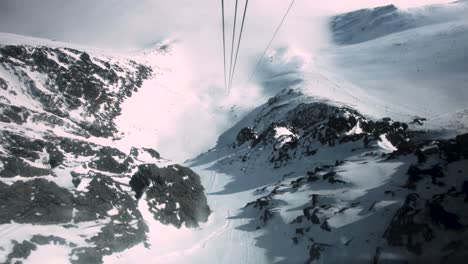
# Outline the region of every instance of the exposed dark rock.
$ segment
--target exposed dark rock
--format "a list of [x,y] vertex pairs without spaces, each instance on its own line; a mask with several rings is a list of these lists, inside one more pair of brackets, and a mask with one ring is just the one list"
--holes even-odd
[[256,139],[257,136],[255,132],[252,128],[246,127],[245,127],[241,129],[236,138],[236,145],[239,146],[243,145],[245,143]]
[[443,178],[444,176],[443,168],[439,165],[434,165],[432,168],[428,169],[420,169],[416,166],[415,165],[411,165],[408,170],[407,174],[409,175],[406,185],[407,188],[414,189],[416,188],[416,183],[421,180],[425,176],[430,176],[432,179],[432,183],[435,184],[439,184],[441,183],[437,182],[437,178]]
[[149,230],[138,211],[133,211],[134,216],[137,220],[136,225],[129,224],[131,221],[125,216],[117,216],[116,220],[124,223],[105,225],[96,236],[89,239],[89,240],[95,247],[101,255],[109,255],[115,252],[120,252],[132,247],[140,243],[144,243],[147,239],[146,234]]
[[334,171],[330,171],[322,176],[323,179],[328,181],[328,182],[333,184],[338,183],[347,183],[342,180],[338,179],[337,178],[337,173]]
[[82,177],[86,177],[86,175],[79,174],[73,171],[70,173],[72,177],[72,182],[76,189],[79,186],[82,180]]
[[331,229],[329,225],[327,220],[325,220],[320,227],[322,229],[328,232],[331,232]]
[[420,149],[421,152],[426,155],[431,155],[438,154],[439,152],[439,148],[437,144],[431,144],[433,145],[426,146]]
[[49,156],[49,166],[50,164],[51,168],[55,168],[62,164],[62,161],[63,163],[65,157],[63,153],[54,145],[52,144],[48,144],[46,149]]
[[80,247],[82,248],[76,248],[72,250],[71,258],[70,259],[71,263],[76,264],[99,264],[103,263],[103,259],[102,261],[103,256],[96,248],[90,247],[85,247],[87,248]]
[[30,242],[34,243],[38,245],[56,244],[61,245],[67,245],[67,243],[65,239],[60,237],[54,236],[35,235],[31,238]]
[[122,163],[117,162],[112,156],[106,155],[101,155],[99,159],[94,161],[89,164],[89,167],[97,170],[110,172],[113,173],[120,174],[125,172],[128,170],[128,166]]
[[373,260],[373,264],[378,264],[380,262],[380,258],[382,253],[382,249],[381,247],[377,247],[375,251],[374,257]]
[[266,225],[274,216],[274,215],[273,211],[268,208],[264,209],[262,214],[261,215],[259,219],[263,224],[264,225]]
[[427,119],[422,117],[415,117],[411,123],[412,124],[416,124],[422,126]]
[[309,250],[309,258],[308,263],[314,263],[318,260],[320,259],[321,254],[324,250],[324,247],[316,243],[312,244]]
[[10,186],[6,185],[0,185],[0,204],[4,205],[0,211],[0,223],[4,224],[13,221],[17,223],[52,224],[70,222],[72,217],[72,203],[73,195],[67,190],[60,187],[55,183],[42,179],[35,179],[27,182],[17,181]]
[[418,221],[418,216],[421,211],[421,202],[419,199],[419,195],[415,194],[411,194],[407,196],[404,204],[396,213],[392,219],[384,234],[384,237],[389,245],[399,247],[404,247],[409,251],[419,255],[423,253],[423,243],[434,239],[434,232],[428,223]]
[[161,157],[159,153],[155,150],[150,148],[143,148],[144,151],[148,152],[151,156],[152,157],[156,159],[160,159]]
[[104,219],[108,216],[107,212],[113,208],[113,201],[119,201],[119,204],[124,204],[129,202],[134,203],[134,200],[126,193],[121,191],[120,183],[115,181],[110,177],[97,173],[92,173],[87,176],[92,178],[87,187],[87,191],[82,193],[82,195],[78,195],[74,197],[74,205],[77,210],[74,220],[76,222],[91,221],[100,219]]
[[94,155],[98,152],[92,149],[96,147],[94,144],[83,141],[67,138],[60,138],[59,146],[66,152],[69,153],[76,155],[87,156],[92,156]]
[[336,115],[330,117],[327,123],[328,126],[333,129],[339,132],[347,131],[353,128],[357,123],[357,121],[355,117],[351,115],[352,116],[347,117],[342,115]]
[[7,257],[7,264],[10,264],[13,259],[24,259],[28,257],[31,253],[33,251],[37,249],[37,246],[25,240],[21,243],[16,242],[18,241],[13,241],[14,246],[12,251]]
[[267,195],[269,196],[262,197],[257,199],[256,201],[248,203],[245,207],[252,206],[255,208],[259,208],[257,209],[262,210],[263,208],[268,206],[271,200],[271,195]]
[[431,219],[435,224],[444,226],[446,229],[450,229],[457,230],[463,229],[463,225],[459,222],[460,218],[459,216],[453,213],[446,211],[442,205],[436,201],[433,201],[428,204]]
[[[88,261],[98,261],[102,256],[111,254],[115,252],[119,252],[146,241],[146,232],[148,232],[148,228],[137,208],[137,202],[128,192],[124,190],[122,184],[114,180],[110,177],[97,173],[91,173],[85,176],[92,179],[87,187],[85,192],[80,192],[74,199],[74,205],[76,210],[74,222],[95,221],[111,218],[111,224],[105,224],[96,235],[87,240],[95,246],[91,249],[77,248],[73,254],[77,256],[77,263],[85,263]],[[111,209],[117,212],[110,214]],[[99,262],[90,262],[93,263],[101,263]]]
[[6,90],[8,89],[8,85],[6,81],[4,79],[0,77],[0,89]]
[[455,139],[458,145],[459,145],[460,151],[464,158],[467,159],[468,159],[468,133],[460,135],[457,135]]
[[269,143],[275,142],[274,137],[276,133],[275,130],[276,127],[280,126],[280,125],[276,123],[273,123],[259,135],[251,142],[251,147],[255,147],[261,143],[265,144],[269,142],[271,142]]
[[47,169],[39,168],[31,166],[20,158],[8,157],[4,158],[0,158],[3,164],[3,168],[0,173],[0,177],[6,177],[8,178],[18,176],[28,177],[41,176],[50,174],[50,171]]
[[468,181],[464,181],[462,187],[462,192],[465,196],[464,201],[466,204],[468,201]]
[[454,240],[456,241],[451,241],[443,246],[442,251],[448,251],[457,250],[463,245],[463,241],[461,240]]
[[42,152],[46,144],[44,141],[35,139],[28,138],[24,136],[7,131],[3,131],[0,141],[5,148],[9,151],[12,156],[25,158],[31,161],[34,161],[39,158],[38,152]]
[[443,158],[445,158],[448,162],[452,162],[457,161],[463,158],[468,160],[468,133],[466,134],[458,135],[455,139],[451,139],[444,141],[441,140],[439,143],[439,147],[441,151],[443,154]]
[[153,175],[158,175],[159,173],[159,168],[155,165],[151,165],[153,166],[140,166],[138,171],[133,175],[129,183],[132,189],[135,193],[135,198],[140,199],[143,194],[150,185],[151,185],[152,181]]
[[23,107],[17,107],[17,106],[0,103],[0,109],[3,111],[0,111],[0,120],[1,122],[10,123],[15,123],[20,125],[25,123],[30,115],[28,111]]
[[[207,204],[206,198],[203,193],[204,189],[201,184],[199,176],[188,168],[177,165],[173,165],[166,168],[158,168],[152,164],[147,164],[138,166],[139,170],[132,178],[135,189],[137,195],[147,188],[146,193],[146,199],[151,211],[156,219],[165,224],[171,224],[179,228],[184,222],[187,227],[197,227],[199,222],[205,222],[211,212]],[[148,178],[152,185],[146,187],[147,180]]]
[[138,148],[132,147],[130,151],[130,155],[136,158],[139,156],[139,152]]

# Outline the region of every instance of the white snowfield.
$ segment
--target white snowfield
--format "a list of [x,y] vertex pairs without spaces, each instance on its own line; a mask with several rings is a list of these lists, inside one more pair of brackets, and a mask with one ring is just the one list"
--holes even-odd
[[[427,6],[403,10],[391,11],[377,21],[363,20],[367,26],[362,28],[363,33],[370,31],[377,36],[369,40],[346,45],[332,47],[327,55],[332,62],[334,73],[365,90],[366,94],[385,99],[388,103],[398,105],[403,110],[408,109],[420,115],[431,119],[461,111],[467,108],[468,88],[468,19],[468,3],[464,1],[459,1],[451,4]],[[352,25],[344,28],[349,31],[345,33],[338,32],[337,35],[344,34],[353,35],[359,37],[361,29],[352,26],[353,21],[348,22]],[[386,27],[397,22],[401,24],[398,28]]]
[[[397,189],[406,182],[409,163],[384,161],[381,156],[397,149],[384,136],[372,146],[372,151],[354,151],[360,147],[351,143],[345,146],[323,147],[317,156],[291,161],[287,166],[276,169],[272,167],[262,149],[246,163],[238,158],[248,152],[248,147],[232,148],[239,130],[244,127],[251,127],[264,109],[259,106],[219,137],[215,148],[187,163],[201,178],[212,213],[208,221],[193,229],[165,226],[154,220],[145,202],[139,203],[139,208],[150,228],[148,246],[142,244],[104,258],[104,263],[256,263],[305,263],[309,249],[306,241],[293,242],[291,238],[301,231],[292,229],[289,225],[310,201],[311,191],[333,207],[320,213],[321,219],[327,219],[328,226],[334,232],[325,232],[318,225],[309,231],[317,235],[315,243],[327,248],[317,263],[352,263],[345,261],[351,259],[357,263],[370,263],[375,255],[366,248],[380,239],[376,234],[381,234],[398,208],[402,206],[407,190],[390,195],[384,194],[383,189]],[[295,49],[270,51],[271,61],[260,70],[260,82],[264,85],[279,83],[278,90],[292,88],[303,93],[302,97],[282,100],[287,111],[302,103],[323,102],[333,105],[350,107],[371,118],[389,117],[399,121],[411,121],[416,117],[425,117],[429,122],[420,128],[440,131],[451,136],[468,131],[468,2],[459,1],[452,4],[405,10],[412,24],[402,31],[394,30],[386,31],[386,22],[395,25],[391,15],[357,43],[330,46],[321,53],[312,55]],[[210,121],[206,113],[217,122],[231,114],[225,109],[204,107],[204,100],[184,89],[191,76],[185,76],[189,69],[175,43],[168,43],[176,48],[165,53],[149,51],[145,53],[120,55],[94,49],[83,49],[116,61],[131,58],[154,68],[154,78],[145,82],[139,92],[124,103],[122,114],[117,120],[123,139],[114,142],[90,139],[126,150],[131,146],[143,147],[148,146],[171,155],[187,146],[194,146],[199,136],[214,143],[219,129],[207,129],[197,126],[197,117],[203,125]],[[318,183],[312,187],[303,185],[293,192],[287,184],[298,179],[315,166],[328,165],[341,158],[346,159],[345,163],[337,167],[337,177],[348,184],[342,187]],[[276,186],[279,193],[274,199],[280,204],[274,218],[264,227],[257,220],[258,212],[244,206],[270,193]],[[38,247],[24,263],[68,263],[69,248],[59,245]],[[67,236],[67,230],[60,228],[45,230],[33,225],[19,230],[16,223],[0,226],[2,240],[13,239],[20,240],[29,238],[31,232]],[[58,47],[71,46],[69,44],[1,33],[0,44],[30,44]],[[279,149],[299,136],[286,127],[276,127],[276,138]],[[399,249],[381,256],[387,260],[397,260],[406,253]],[[263,118],[257,125],[261,130],[280,117]],[[97,230],[90,222],[82,225],[84,235]],[[17,98],[18,102],[33,109],[35,104],[27,98]],[[363,133],[359,123],[349,135]],[[81,245],[85,240],[77,235],[71,239]],[[18,128],[12,125],[4,129],[19,129],[30,133],[27,127]],[[356,32],[346,32],[359,37],[361,28],[356,28]],[[184,133],[172,135],[171,129],[175,128]],[[187,113],[186,108],[199,110],[192,113]],[[67,131],[54,131],[58,135]],[[0,251],[5,250],[0,242]],[[240,117],[229,119],[238,121]],[[246,112],[247,106],[240,113]]]

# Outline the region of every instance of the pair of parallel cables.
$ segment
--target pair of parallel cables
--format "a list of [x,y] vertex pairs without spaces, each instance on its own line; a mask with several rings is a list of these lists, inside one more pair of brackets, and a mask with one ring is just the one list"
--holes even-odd
[[[235,72],[243,30],[244,28],[245,19],[249,0],[246,0],[243,15],[240,32],[237,43],[237,47],[234,46],[235,35],[236,31],[237,18],[238,0],[236,0],[235,5],[234,21],[232,38],[231,49],[230,62],[229,71],[229,75],[227,78],[226,72],[227,68],[226,59],[226,48],[225,25],[225,15],[224,0],[221,0],[222,14],[222,22],[223,44],[224,71],[224,80],[225,90],[227,94],[229,94],[232,86],[232,83]],[[289,6],[280,23],[276,29],[271,39],[258,62],[249,78],[248,82],[250,82],[262,61],[284,22],[292,7],[296,0],[292,0]],[[234,48],[236,48],[236,51],[233,65],[233,54]]]
[[223,40],[223,44],[224,66],[224,81],[226,93],[229,94],[230,92],[237,62],[242,35],[244,27],[246,14],[249,1],[250,0],[246,0],[244,9],[240,32],[237,43],[236,51],[234,59],[234,65],[233,62],[233,57],[235,46],[234,47],[235,41],[237,18],[238,0],[236,0],[235,5],[234,21],[233,28],[231,48],[230,62],[229,71],[229,78],[227,78],[226,73],[227,68],[226,63],[226,54],[225,21],[224,0],[221,0],[222,10],[222,20]]

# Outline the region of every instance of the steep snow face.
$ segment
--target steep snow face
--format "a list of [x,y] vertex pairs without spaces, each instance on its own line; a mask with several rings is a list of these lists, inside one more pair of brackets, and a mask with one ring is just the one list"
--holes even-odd
[[468,133],[468,109],[463,109],[453,113],[449,113],[442,115],[436,117],[428,121],[426,125],[429,129],[433,130],[437,130],[441,131],[442,135],[446,135],[448,137],[454,137],[458,133]]
[[398,9],[393,6],[362,10],[334,17],[331,21],[332,36],[340,46],[331,49],[328,58],[332,65],[333,71],[349,82],[362,88],[367,94],[380,98],[385,98],[389,103],[401,105],[428,118],[435,118],[440,115],[455,112],[465,108],[468,95],[466,84],[468,80],[468,61],[466,44],[468,40],[468,6],[466,2],[459,2],[446,5],[437,5],[405,10]]

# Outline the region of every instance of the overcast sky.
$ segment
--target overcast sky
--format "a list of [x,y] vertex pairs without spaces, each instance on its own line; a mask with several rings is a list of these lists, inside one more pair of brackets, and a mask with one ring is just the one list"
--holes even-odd
[[[128,47],[139,46],[151,43],[170,34],[181,34],[206,29],[215,30],[219,28],[220,19],[220,0],[76,0],[72,1],[56,0],[0,0],[0,31],[48,38],[100,47]],[[325,1],[303,0],[297,0],[294,8],[289,19],[293,21],[299,19],[303,21],[306,16],[326,15],[333,12],[340,12],[357,8],[392,3],[405,7],[425,3],[440,2],[445,0],[329,0]],[[250,28],[246,28],[247,33],[261,33],[258,28],[263,29],[271,35],[270,29],[276,25],[290,1],[286,0],[251,0],[249,9],[247,22]],[[226,0],[227,15],[232,17],[234,0]]]

